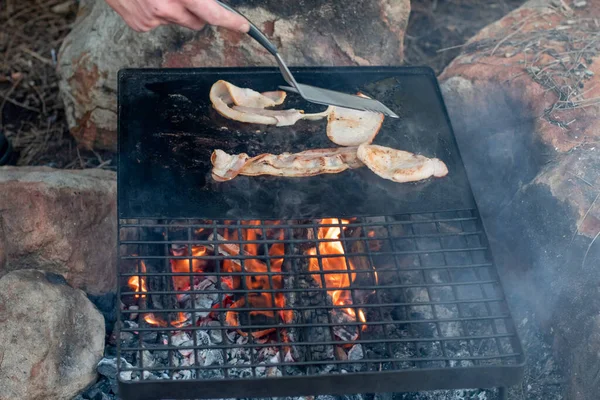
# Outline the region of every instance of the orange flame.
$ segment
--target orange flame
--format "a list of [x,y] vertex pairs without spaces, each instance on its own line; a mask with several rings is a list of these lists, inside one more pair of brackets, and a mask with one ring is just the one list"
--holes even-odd
[[[136,292],[148,292],[147,288],[146,283],[144,278],[139,276],[131,276],[128,281],[128,286]],[[146,273],[146,265],[142,259],[140,262],[140,273]],[[145,299],[146,295],[144,294],[140,295],[136,293],[135,298],[140,298],[140,296]]]
[[[344,287],[349,287],[356,277],[355,268],[351,261],[346,259],[344,249],[341,241],[325,241],[319,243],[318,248],[319,255],[333,255],[338,254],[342,256],[338,257],[323,257],[320,262],[316,257],[309,258],[309,270],[316,273],[312,275],[315,280],[322,287],[330,288],[327,292],[331,297],[333,304],[339,306],[348,305],[352,305],[351,291],[338,289]],[[319,228],[317,235],[319,239],[339,239],[341,235],[341,228],[337,226]],[[320,221],[321,224],[339,224],[344,225],[349,223],[349,220],[328,218]],[[356,311],[352,308],[344,308],[345,312],[356,319]],[[362,322],[367,322],[363,310],[358,310],[358,319]],[[317,248],[311,248],[306,252],[310,255],[317,255]],[[363,331],[366,327],[367,326],[363,326]]]
[[[172,259],[170,260],[172,272],[177,273],[203,273],[207,264],[206,260],[194,258],[191,263],[191,269],[190,267],[190,259]],[[190,288],[190,276],[174,276],[173,279],[174,288],[176,291],[189,290]],[[194,245],[192,248],[192,257],[199,257],[207,254],[207,247],[199,245]],[[189,256],[187,248],[183,248],[181,256]]]
[[177,320],[173,321],[171,321],[171,325],[178,328],[184,327],[183,326],[188,319],[184,313],[179,311]]
[[149,313],[151,314],[145,314],[144,319],[148,324],[162,327],[166,327],[168,326],[167,322],[157,318],[153,314]]

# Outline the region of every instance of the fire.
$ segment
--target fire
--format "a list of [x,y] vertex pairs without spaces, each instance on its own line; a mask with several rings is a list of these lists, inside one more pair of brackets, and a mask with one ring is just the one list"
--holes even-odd
[[144,317],[144,319],[148,324],[162,327],[166,327],[169,325],[164,321],[155,317],[154,314],[146,314]]
[[[271,245],[268,251],[268,261],[255,258],[246,259],[242,261],[228,259],[223,261],[223,268],[224,272],[236,273],[232,277],[231,289],[244,289],[249,290],[248,294],[234,302],[226,314],[226,323],[231,326],[240,326],[239,317],[239,311],[233,310],[243,308],[248,311],[251,318],[261,316],[274,321],[277,317],[286,322],[292,321],[292,310],[252,310],[253,308],[262,309],[285,308],[285,298],[282,292],[272,292],[283,287],[283,276],[276,274],[281,271],[285,249],[283,243],[276,243]],[[238,241],[240,230],[243,240],[251,243],[244,243],[242,250],[234,244],[226,244],[222,246],[224,251],[232,256],[242,253],[243,255],[259,257],[261,243],[255,243],[263,233],[262,229],[254,228],[244,228],[231,232],[225,231],[224,239],[228,241]],[[276,331],[272,328],[259,331],[252,332],[252,337],[259,338]],[[283,240],[283,230],[276,234],[274,229],[270,229],[265,235],[275,235],[276,240]],[[259,225],[261,221],[250,221],[241,223],[248,226]],[[239,273],[246,272],[243,281]],[[245,332],[238,330],[240,334],[247,336]]]
[[[147,293],[148,289],[144,277],[140,276],[131,276],[128,281],[128,286],[136,292]],[[151,325],[163,327],[167,327],[168,323],[151,313],[146,313],[144,316],[144,320]],[[181,327],[188,319],[184,313],[180,311],[176,320],[171,322],[171,325],[177,327]],[[142,259],[140,262],[140,273],[146,273],[146,265]],[[135,294],[135,298],[145,299],[147,295],[143,294]],[[176,260],[179,261],[186,261],[184,260]]]
[[[341,233],[341,227],[337,226],[319,228],[317,235],[319,239],[323,239],[328,240],[319,243],[317,253],[317,248],[311,248],[306,252],[310,255],[335,255],[339,253],[340,257],[322,257],[320,262],[317,257],[311,257],[309,261],[309,270],[317,273],[312,275],[315,280],[322,287],[330,289],[327,292],[331,297],[333,304],[337,306],[352,305],[351,291],[339,288],[349,287],[356,277],[355,269],[351,261],[346,259],[344,249],[341,241],[332,239],[340,239]],[[350,221],[343,219],[339,220],[330,218],[319,221],[324,225],[335,224],[345,225]],[[354,308],[344,308],[343,310],[349,315],[357,320],[357,315]],[[367,322],[363,310],[358,310],[358,320],[362,322]],[[363,331],[366,327],[367,326],[363,326]]]
[[[226,324],[244,336],[250,335],[259,341],[269,341],[276,329],[271,328],[243,330],[241,326],[267,324],[271,326],[283,323],[291,323],[294,316],[293,311],[286,308],[282,270],[285,254],[284,229],[278,227],[278,222],[261,224],[261,221],[244,221],[238,227],[228,226],[216,232],[197,230],[197,234],[209,235],[207,239],[217,241],[217,245],[187,245],[180,247],[172,246],[171,255],[183,258],[170,260],[171,271],[176,274],[187,274],[173,277],[173,286],[179,303],[190,297],[184,291],[197,290],[198,284],[209,278],[212,271],[227,274],[220,277],[220,284],[234,291],[223,297],[221,302],[212,305],[212,311],[204,318],[208,320],[219,319],[219,310],[225,308],[224,315]],[[319,228],[317,233],[319,245],[307,251],[310,273],[317,283],[326,290],[334,305],[341,311],[362,323],[367,323],[364,311],[354,306],[350,287],[357,277],[356,269],[351,260],[346,258],[341,239],[343,225],[349,224],[350,220],[330,218],[319,221],[324,225],[339,225]],[[128,281],[129,287],[135,292],[135,296],[140,302],[140,316],[152,326],[183,328],[191,323],[200,324],[207,321],[192,321],[189,313],[179,312],[170,319],[145,311],[149,291],[145,277],[133,275]],[[216,262],[204,255],[226,255],[222,261]],[[146,274],[146,264],[140,260],[140,273]],[[283,329],[283,342],[287,340],[287,333]],[[375,272],[375,281],[379,280]],[[245,293],[239,294],[242,289]]]
[[[177,273],[194,273],[199,274],[203,272],[207,265],[207,261],[195,258],[191,261],[191,269],[190,267],[190,259],[172,259],[170,260],[172,272]],[[174,276],[173,279],[174,288],[176,291],[189,290],[191,281],[189,276]],[[207,253],[207,248],[204,246],[197,245],[199,246],[192,246],[192,257],[201,257]],[[173,250],[173,255],[180,256],[189,256],[187,247],[177,250]]]
[[[128,286],[136,292],[148,292],[147,288],[146,283],[144,278],[139,276],[131,276],[128,281]],[[144,262],[140,260],[140,272],[146,274],[146,266]],[[136,293],[135,298],[144,298],[147,296],[144,294],[140,295]]]

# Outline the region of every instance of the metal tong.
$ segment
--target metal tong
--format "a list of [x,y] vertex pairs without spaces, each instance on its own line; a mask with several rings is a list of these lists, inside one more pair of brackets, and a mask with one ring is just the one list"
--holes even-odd
[[[250,27],[248,34],[274,56],[284,79],[291,86],[280,86],[280,89],[290,92],[296,93],[309,102],[325,105],[330,105],[365,111],[379,112],[394,118],[399,118],[396,114],[383,104],[377,100],[339,92],[298,83],[292,74],[276,48],[268,39],[252,22],[248,20]],[[230,11],[238,14],[247,19],[244,15],[223,2],[216,0],[216,2],[224,8]]]

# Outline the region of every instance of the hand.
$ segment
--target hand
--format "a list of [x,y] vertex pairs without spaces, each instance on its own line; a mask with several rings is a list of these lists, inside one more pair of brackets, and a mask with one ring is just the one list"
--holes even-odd
[[201,30],[205,24],[215,25],[242,32],[246,32],[250,29],[248,22],[244,17],[226,10],[213,0],[106,0],[109,5],[120,15],[131,28],[139,32],[147,32],[161,25],[174,24],[180,25],[193,30]]

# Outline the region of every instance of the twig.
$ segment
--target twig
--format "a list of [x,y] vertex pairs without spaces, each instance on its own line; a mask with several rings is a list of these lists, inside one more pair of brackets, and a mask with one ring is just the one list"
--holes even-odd
[[[576,230],[573,235],[571,240],[571,244],[573,242],[575,237],[579,232],[581,226],[585,220],[592,209],[594,205],[600,196],[600,192],[599,192],[584,215],[580,223],[577,225]],[[569,172],[571,175],[575,176],[583,181],[593,187],[594,186],[590,184],[582,178],[581,178],[576,175]]]
[[42,56],[36,52],[32,50],[31,50],[23,45],[21,45],[20,47],[19,45],[19,50],[31,56],[41,62],[47,65],[52,66],[54,65],[52,61],[52,60]]
[[107,160],[101,163],[97,166],[95,167],[99,169],[111,163],[113,161],[111,160]]
[[11,87],[6,95],[1,94],[3,98],[3,100],[1,104],[0,105],[0,126],[3,126],[3,122],[2,119],[4,107],[10,96],[14,91],[19,84],[21,80],[20,79],[15,81]]
[[439,49],[435,52],[439,53],[455,49],[464,47],[468,45],[468,43],[464,43],[464,44],[457,45],[444,48],[440,49]]
[[80,165],[82,169],[85,169],[85,165],[82,159],[79,149],[79,147],[77,147],[76,150],[79,162],[80,162]]
[[525,20],[524,20],[521,26],[516,30],[510,34],[508,35],[498,42],[490,54],[492,56],[493,56],[495,52],[504,42],[518,33],[527,25],[527,21]]
[[597,239],[600,235],[600,231],[598,231],[598,232],[588,246],[583,259],[581,269],[585,268],[585,263],[589,252],[592,246]]
[[4,107],[5,103],[8,102],[12,104],[27,110],[38,113],[40,112],[40,110],[17,101],[9,97],[8,97],[12,92],[8,91],[10,92],[7,94],[0,93],[0,97],[4,98],[3,99],[3,101],[0,107],[0,113]]

